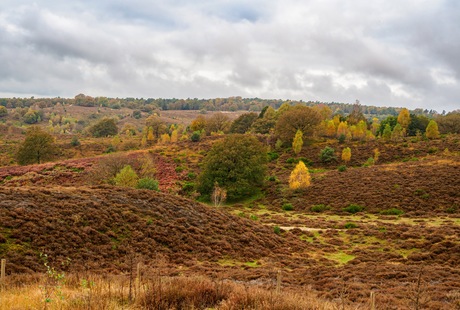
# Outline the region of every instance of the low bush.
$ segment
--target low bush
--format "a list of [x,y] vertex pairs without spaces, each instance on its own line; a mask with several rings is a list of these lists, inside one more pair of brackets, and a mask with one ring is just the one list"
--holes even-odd
[[347,169],[348,168],[344,165],[342,165],[338,167],[338,171],[341,172],[345,172]]
[[385,215],[400,215],[404,214],[404,211],[401,210],[396,208],[393,208],[389,209],[380,211],[380,214]]
[[328,163],[333,161],[337,161],[337,157],[335,154],[335,150],[332,148],[328,146],[321,150],[321,151],[319,156],[321,161],[324,163]]
[[279,235],[280,233],[281,235],[281,228],[278,226],[274,226],[274,233]]
[[290,203],[285,203],[284,205],[283,203],[282,209],[285,211],[290,211],[294,210],[294,206]]
[[362,212],[364,210],[364,206],[354,204],[350,204],[350,205],[342,209],[343,211],[354,214],[360,212]]
[[269,152],[267,153],[268,159],[269,161],[273,161],[279,158],[279,154],[276,152]]
[[326,211],[330,209],[330,206],[322,204],[318,204],[320,205],[315,205],[311,207],[311,211],[316,212],[322,212]]
[[356,228],[359,226],[356,224],[351,222],[347,222],[344,226],[345,229],[351,229]]
[[139,179],[136,187],[139,189],[145,189],[158,191],[159,189],[159,183],[158,181],[148,177],[143,178]]

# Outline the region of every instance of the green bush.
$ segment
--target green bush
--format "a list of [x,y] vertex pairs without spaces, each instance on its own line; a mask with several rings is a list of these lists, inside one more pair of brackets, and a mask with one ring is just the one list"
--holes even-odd
[[274,226],[274,233],[279,235],[281,232],[281,228],[278,226]]
[[401,210],[396,208],[391,208],[389,209],[380,211],[380,214],[385,215],[400,215],[404,214],[404,211]]
[[196,131],[192,133],[191,138],[190,138],[192,142],[199,142],[201,138],[201,135],[199,131]]
[[293,164],[291,163],[296,163],[299,161],[294,158],[288,158],[286,161],[286,163]]
[[159,183],[158,181],[148,177],[143,178],[139,179],[136,187],[139,189],[145,189],[158,191],[159,189]]
[[344,228],[349,229],[357,228],[358,227],[355,223],[349,222],[347,222],[344,226]]
[[294,210],[294,206],[290,203],[285,203],[284,205],[283,203],[282,209],[285,211],[290,211]]
[[81,144],[77,136],[73,136],[70,145],[76,147],[81,145]]
[[347,169],[346,165],[342,165],[338,167],[338,171],[341,172],[345,172]]
[[309,167],[311,167],[313,163],[312,161],[305,157],[300,157],[297,161],[297,162],[300,161],[304,162],[305,165]]
[[139,179],[136,173],[132,168],[130,165],[126,165],[118,172],[113,180],[115,185],[119,186],[128,187],[136,187]]
[[273,182],[277,181],[277,177],[275,176],[270,176],[266,179],[269,181]]
[[311,211],[314,212],[323,212],[330,209],[330,206],[322,204],[318,204],[320,205],[315,205],[311,207]]
[[328,163],[333,161],[337,161],[337,157],[335,154],[335,150],[332,148],[328,146],[326,146],[322,151],[321,149],[320,156],[319,154],[320,160],[324,163]]
[[342,209],[343,211],[354,214],[360,212],[364,210],[364,206],[362,206],[354,204],[350,204],[349,206]]
[[346,135],[345,134],[341,134],[338,138],[338,142],[341,144],[342,144],[344,143],[346,139]]
[[184,182],[183,186],[182,187],[182,191],[187,192],[187,193],[191,192],[195,189],[196,185],[194,182]]
[[269,152],[267,153],[268,159],[269,161],[273,161],[279,158],[279,154],[275,152]]

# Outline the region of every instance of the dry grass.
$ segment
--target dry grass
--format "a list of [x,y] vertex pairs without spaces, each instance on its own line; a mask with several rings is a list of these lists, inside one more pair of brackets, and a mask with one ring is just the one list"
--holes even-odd
[[0,309],[70,309],[74,310],[85,309],[233,309],[335,309],[337,305],[317,298],[312,292],[306,291],[301,293],[297,292],[283,291],[277,292],[276,287],[264,288],[252,285],[238,283],[228,280],[199,277],[161,277],[157,275],[145,276],[141,281],[125,276],[104,276],[91,274],[85,277],[77,275],[66,276],[64,281],[51,283],[46,275],[23,275],[8,278],[0,293]]

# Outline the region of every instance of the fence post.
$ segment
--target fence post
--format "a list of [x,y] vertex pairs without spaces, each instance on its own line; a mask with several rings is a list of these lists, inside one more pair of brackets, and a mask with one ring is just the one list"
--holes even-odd
[[375,292],[373,291],[372,290],[370,294],[371,310],[375,310]]
[[6,263],[6,259],[1,259],[1,268],[0,279],[0,283],[3,284],[5,279],[5,275]]

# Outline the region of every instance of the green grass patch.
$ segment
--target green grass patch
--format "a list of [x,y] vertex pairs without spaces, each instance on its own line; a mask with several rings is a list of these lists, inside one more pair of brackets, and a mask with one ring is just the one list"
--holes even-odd
[[340,252],[336,253],[326,254],[325,257],[330,260],[332,260],[336,262],[341,265],[345,265],[346,264],[350,261],[354,259],[356,256],[344,253],[345,252]]

